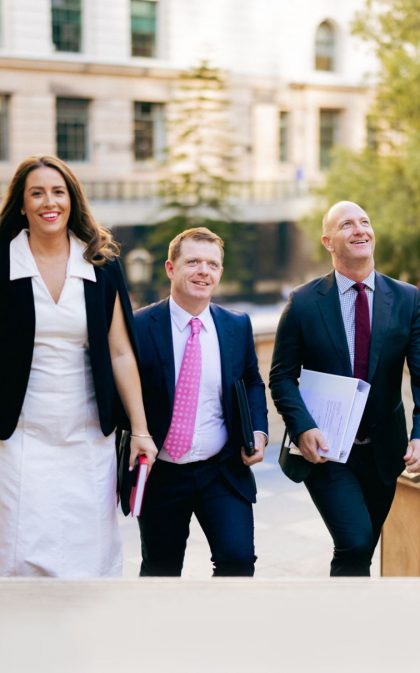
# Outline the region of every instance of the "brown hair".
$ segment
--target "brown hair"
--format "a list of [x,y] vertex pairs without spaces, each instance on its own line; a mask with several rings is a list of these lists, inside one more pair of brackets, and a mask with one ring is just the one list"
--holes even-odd
[[224,250],[224,242],[222,238],[212,231],[205,227],[197,227],[193,228],[187,229],[178,234],[169,244],[168,253],[168,258],[170,262],[174,263],[181,253],[181,247],[184,240],[205,241],[217,244],[221,253],[221,258],[223,262]]
[[108,230],[100,225],[95,221],[80,183],[72,171],[63,161],[56,157],[48,155],[32,155],[23,160],[18,166],[5,195],[0,212],[0,242],[10,242],[20,231],[28,226],[26,215],[22,215],[23,197],[26,180],[30,172],[39,168],[46,167],[51,168],[59,172],[65,181],[71,201],[71,209],[67,226],[76,236],[87,244],[84,256],[88,262],[99,266],[119,255],[119,247]]

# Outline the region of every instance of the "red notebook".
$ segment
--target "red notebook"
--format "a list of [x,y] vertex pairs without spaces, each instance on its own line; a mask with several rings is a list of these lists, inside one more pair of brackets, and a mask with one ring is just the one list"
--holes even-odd
[[135,486],[132,487],[130,497],[130,510],[132,516],[140,516],[144,493],[145,486],[147,475],[147,466],[148,468],[147,458],[144,456],[140,456],[139,460],[139,464],[137,478]]

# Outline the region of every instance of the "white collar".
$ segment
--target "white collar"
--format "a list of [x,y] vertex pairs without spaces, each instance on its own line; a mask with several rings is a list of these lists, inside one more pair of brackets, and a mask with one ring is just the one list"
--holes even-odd
[[86,243],[77,238],[74,233],[70,230],[70,252],[67,270],[67,276],[77,277],[96,282],[96,277],[94,267],[94,265],[86,260],[83,255],[86,249]]
[[170,296],[169,301],[171,318],[180,332],[182,332],[188,325],[192,318],[199,318],[205,330],[207,331],[211,328],[212,318],[209,305],[198,315],[193,315],[189,313],[176,303],[172,296]]
[[[10,280],[13,281],[21,278],[36,277],[40,275],[38,268],[29,245],[28,234],[28,230],[24,229],[10,242]],[[86,244],[80,240],[70,230],[70,251],[67,269],[66,276],[78,277],[96,282],[96,278],[93,265],[86,261],[83,256],[86,246]]]
[[22,278],[39,276],[40,274],[29,246],[28,235],[28,230],[24,229],[10,242],[10,280],[12,281]]

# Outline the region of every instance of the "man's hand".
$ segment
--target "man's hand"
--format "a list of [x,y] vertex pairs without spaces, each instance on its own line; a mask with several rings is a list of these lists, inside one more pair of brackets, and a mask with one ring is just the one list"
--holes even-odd
[[328,448],[324,437],[321,431],[317,428],[313,428],[302,433],[298,437],[298,447],[305,459],[312,463],[322,463],[327,460],[328,456],[319,455],[317,450],[318,448],[325,452],[328,452]]
[[250,466],[257,463],[262,461],[264,457],[264,451],[266,444],[266,435],[261,432],[254,432],[255,453],[251,456],[246,455],[243,446],[241,449],[241,454],[242,460],[245,465]]
[[413,439],[408,443],[407,451],[404,457],[406,464],[406,468],[407,472],[414,473],[420,472],[420,439]]

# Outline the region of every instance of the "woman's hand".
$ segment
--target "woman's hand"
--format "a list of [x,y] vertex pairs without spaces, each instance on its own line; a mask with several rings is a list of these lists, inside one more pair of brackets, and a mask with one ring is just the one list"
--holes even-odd
[[138,456],[143,455],[147,458],[148,468],[148,476],[156,458],[158,451],[152,437],[139,437],[131,434],[130,448],[129,471],[133,470]]

